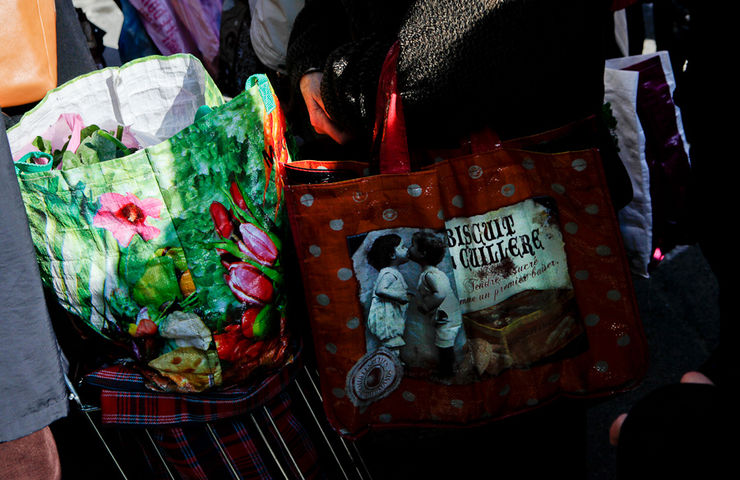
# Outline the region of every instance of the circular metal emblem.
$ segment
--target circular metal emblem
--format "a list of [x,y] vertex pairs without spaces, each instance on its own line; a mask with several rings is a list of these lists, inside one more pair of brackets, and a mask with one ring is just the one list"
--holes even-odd
[[385,397],[397,388],[402,378],[402,366],[398,356],[385,347],[381,347],[377,350],[368,353],[361,357],[348,373],[346,381],[346,390],[348,397],[355,406],[364,406]]

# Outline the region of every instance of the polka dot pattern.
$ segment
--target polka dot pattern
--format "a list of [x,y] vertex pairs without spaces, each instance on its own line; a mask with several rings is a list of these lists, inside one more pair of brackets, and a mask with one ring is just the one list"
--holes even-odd
[[300,198],[300,202],[305,206],[307,207],[311,207],[313,205],[314,199],[313,195],[309,194],[305,194]]
[[398,213],[396,210],[392,209],[387,209],[383,211],[382,216],[383,219],[388,222],[392,222],[398,218]]
[[579,280],[583,281],[588,280],[589,276],[589,272],[586,270],[579,270],[574,273],[574,277]]
[[516,188],[513,184],[506,184],[508,185],[504,185],[501,189],[501,194],[506,197],[510,197],[514,195]]
[[[624,256],[610,203],[593,187],[601,182],[600,164],[590,151],[553,155],[507,151],[499,157],[472,155],[453,162],[441,162],[435,169],[404,176],[384,176],[383,183],[370,178],[338,183],[334,186],[292,186],[289,201],[301,234],[296,249],[311,272],[305,285],[309,294],[312,325],[324,345],[315,352],[323,358],[322,384],[332,400],[329,421],[341,431],[356,432],[368,424],[455,423],[458,414],[470,419],[496,418],[510,411],[544,404],[563,391],[580,394],[622,385],[635,378],[635,365],[645,350],[643,336],[635,326],[634,296],[618,270]],[[369,349],[365,323],[366,307],[358,289],[365,287],[356,259],[347,253],[353,244],[349,240],[374,231],[417,228],[443,229],[444,221],[492,212],[534,197],[550,197],[554,202],[575,296],[576,310],[569,313],[587,340],[589,351],[561,361],[506,369],[496,375],[482,374],[472,383],[483,382],[490,393],[484,402],[474,394],[483,386],[468,389],[466,383],[446,386],[430,377],[410,375],[405,364],[399,388],[369,405],[354,406],[344,388],[329,388],[345,384],[348,369]],[[436,404],[432,399],[447,399]]]
[[410,197],[418,197],[422,195],[423,191],[421,186],[417,184],[413,184],[408,186],[407,191]]
[[617,290],[611,290],[607,292],[607,298],[612,301],[619,301],[622,297],[621,293]]
[[480,166],[476,165],[471,165],[468,169],[468,174],[471,179],[476,179],[480,178],[483,174],[483,170]]
[[582,158],[578,158],[574,160],[573,159],[572,165],[571,163],[572,168],[578,172],[581,172],[587,168],[587,161]]

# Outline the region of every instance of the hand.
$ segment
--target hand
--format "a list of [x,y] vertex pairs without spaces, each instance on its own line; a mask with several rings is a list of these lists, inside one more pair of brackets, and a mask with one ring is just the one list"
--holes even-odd
[[345,144],[350,140],[351,136],[347,133],[341,130],[330,118],[326,111],[321,96],[320,87],[323,73],[319,72],[311,72],[303,76],[300,81],[300,89],[309,114],[311,124],[317,133],[327,135],[340,144]]
[[439,309],[436,314],[435,317],[435,327],[439,328],[443,326],[449,322],[449,318],[445,311]]
[[[627,413],[622,413],[612,423],[609,430],[609,435],[610,445],[617,446],[619,441],[619,437],[622,425],[627,417]],[[713,382],[707,377],[699,372],[691,371],[683,375],[679,383],[692,383],[713,385]]]

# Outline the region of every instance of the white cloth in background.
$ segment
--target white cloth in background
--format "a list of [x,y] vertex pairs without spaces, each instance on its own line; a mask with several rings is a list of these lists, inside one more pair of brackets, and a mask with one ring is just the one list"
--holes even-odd
[[289,37],[295,18],[304,6],[304,0],[249,0],[251,16],[250,37],[254,51],[261,62],[266,66],[280,73],[286,73],[285,59]]
[[118,44],[123,22],[123,14],[114,0],[73,0],[74,7],[82,10],[89,21],[101,29],[106,32],[103,38],[103,46],[118,50]]
[[629,44],[626,11],[622,8],[621,10],[615,11],[613,15],[614,19],[614,28],[615,40],[619,49],[623,56],[629,55]]

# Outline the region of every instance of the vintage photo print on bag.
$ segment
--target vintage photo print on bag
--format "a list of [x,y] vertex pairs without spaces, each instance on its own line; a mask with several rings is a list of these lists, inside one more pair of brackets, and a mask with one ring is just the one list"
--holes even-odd
[[375,231],[347,239],[356,278],[360,285],[360,300],[364,310],[366,346],[369,353],[384,346],[400,359],[406,375],[431,379],[447,383],[469,383],[472,379],[472,359],[464,330],[451,261],[445,232],[411,228],[395,228]]
[[448,219],[443,230],[400,228],[378,230],[347,238],[355,275],[360,285],[359,300],[363,307],[367,353],[348,374],[347,384],[355,404],[365,404],[385,396],[396,387],[402,375],[448,384],[465,384],[496,375],[509,368],[525,368],[584,351],[586,341],[569,274],[554,200],[547,197],[527,200],[479,215]]

